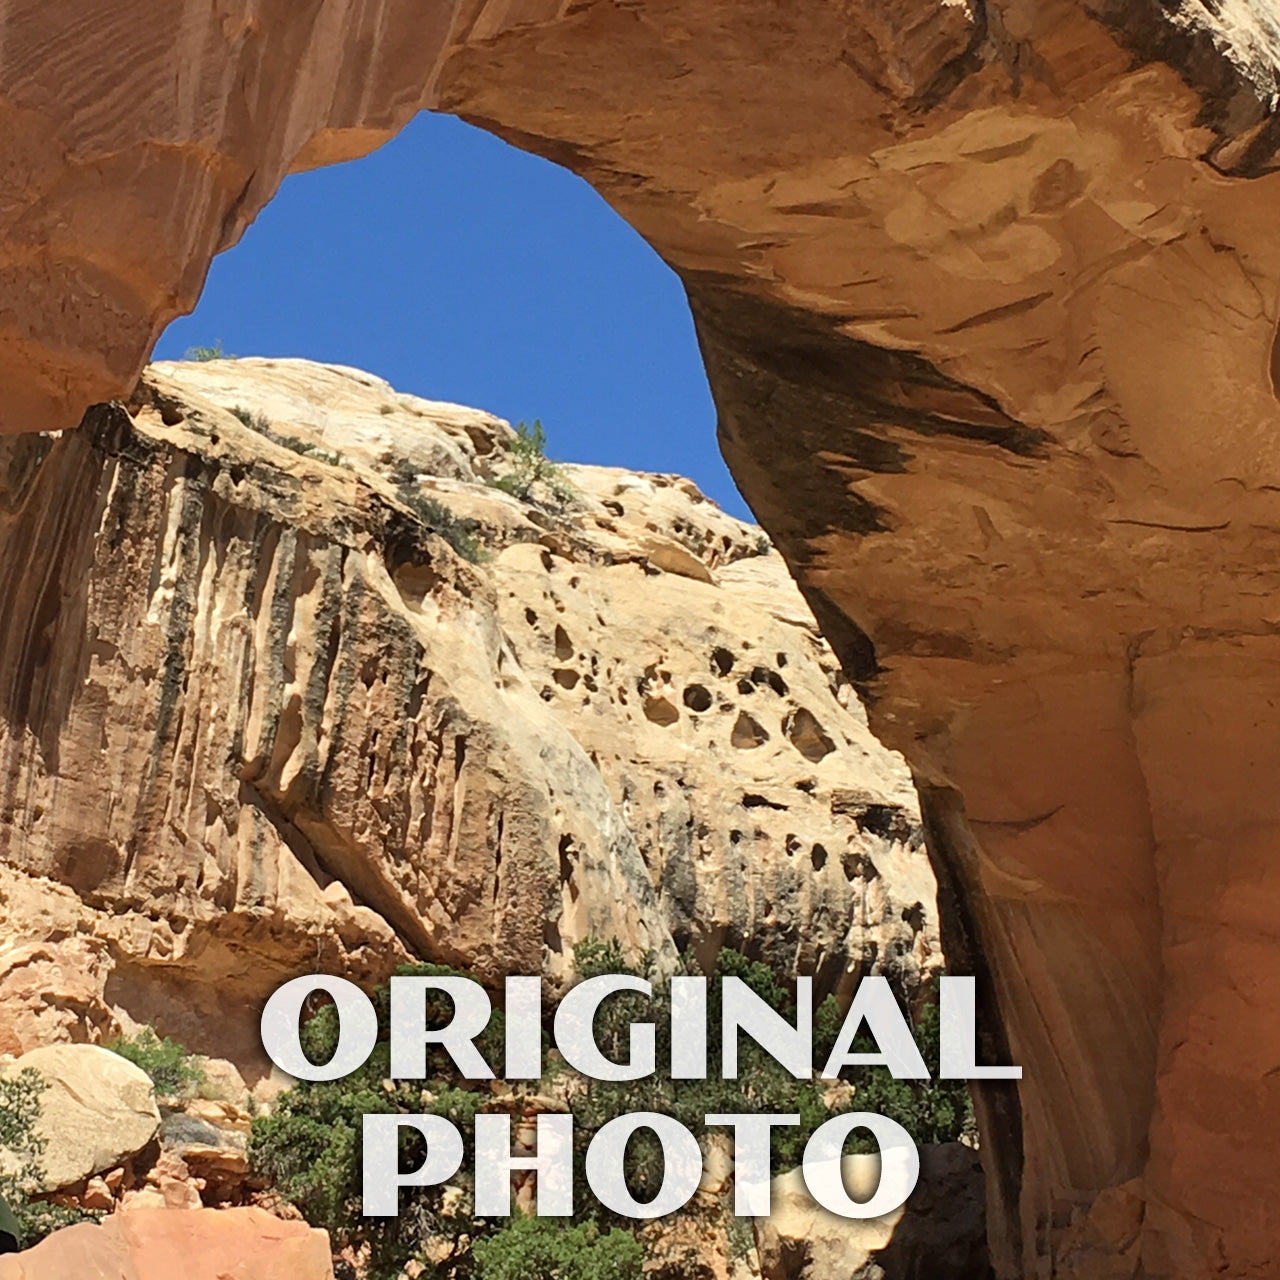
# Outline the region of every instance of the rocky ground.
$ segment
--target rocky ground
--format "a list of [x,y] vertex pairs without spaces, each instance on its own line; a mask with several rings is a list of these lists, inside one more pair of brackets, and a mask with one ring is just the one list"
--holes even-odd
[[[197,1060],[200,1078],[182,1094],[157,1098],[151,1082],[141,1069],[100,1047],[76,1044],[35,1050],[0,1067],[0,1076],[37,1068],[49,1085],[40,1132],[46,1146],[44,1190],[50,1203],[94,1212],[100,1219],[62,1228],[23,1253],[0,1258],[0,1280],[168,1280],[179,1266],[191,1280],[330,1280],[361,1275],[360,1259],[348,1250],[335,1254],[326,1232],[307,1227],[297,1211],[251,1174],[246,1151],[251,1118],[272,1106],[254,1095],[227,1062]],[[772,1216],[746,1223],[736,1237],[725,1228],[732,1197],[733,1162],[723,1138],[708,1144],[702,1183],[689,1210],[645,1227],[646,1277],[655,1280],[982,1280],[987,1276],[982,1180],[976,1152],[960,1142],[922,1148],[922,1180],[906,1207],[869,1222],[836,1219],[813,1204],[797,1170],[774,1179]],[[494,1096],[485,1109],[512,1113],[517,1141],[532,1150],[534,1140],[527,1098],[507,1091]],[[846,1183],[864,1198],[878,1182],[878,1157],[846,1156]],[[525,1212],[534,1212],[531,1176],[517,1177],[515,1204]],[[540,1106],[559,1106],[554,1099],[535,1098]],[[423,1274],[411,1264],[407,1277]]]

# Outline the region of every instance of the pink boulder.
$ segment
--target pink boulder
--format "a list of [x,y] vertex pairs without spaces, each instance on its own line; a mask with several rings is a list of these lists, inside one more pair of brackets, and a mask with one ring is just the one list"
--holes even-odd
[[29,1250],[0,1258],[0,1280],[170,1280],[334,1280],[327,1233],[296,1222],[285,1222],[257,1208],[174,1210],[155,1208],[129,1211],[109,1217],[101,1224],[82,1224],[60,1230]]

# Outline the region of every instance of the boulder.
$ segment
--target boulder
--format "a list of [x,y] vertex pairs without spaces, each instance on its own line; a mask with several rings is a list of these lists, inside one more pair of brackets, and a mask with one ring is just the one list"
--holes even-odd
[[51,1191],[72,1185],[122,1163],[145,1148],[157,1134],[160,1117],[150,1079],[140,1068],[109,1050],[94,1045],[64,1044],[33,1049],[2,1068],[9,1077],[29,1068],[38,1072],[49,1085],[41,1099],[41,1117],[36,1130],[47,1144],[40,1158],[44,1190]]
[[[990,1271],[986,1248],[983,1177],[976,1151],[958,1142],[920,1148],[921,1176],[906,1206],[877,1219],[851,1220],[829,1213],[810,1198],[800,1168],[774,1179],[771,1216],[754,1222],[762,1280],[985,1280]],[[880,1156],[860,1154],[846,1157],[843,1164],[846,1187],[861,1200],[872,1194],[879,1178]]]
[[161,1208],[146,1208],[115,1215],[98,1224],[80,1224],[54,1233],[32,1249],[0,1259],[0,1280],[146,1280],[294,1280],[334,1280],[327,1233],[296,1222],[285,1222],[255,1208],[181,1211]]
[[26,905],[50,924],[52,937],[21,941],[20,926],[7,934],[5,946],[0,946],[0,1052],[18,1055],[30,1049],[60,1040],[83,1039],[90,1027],[109,1035],[117,1028],[103,991],[111,965],[104,946],[97,939],[65,935],[66,921],[53,919],[58,913],[50,887],[33,881],[5,886],[2,921],[9,925],[22,908],[11,900],[14,895],[27,898]]
[[196,1090],[199,1098],[212,1101],[231,1103],[242,1107],[248,1100],[249,1090],[240,1072],[234,1064],[222,1058],[197,1057],[193,1064],[200,1070],[201,1078]]

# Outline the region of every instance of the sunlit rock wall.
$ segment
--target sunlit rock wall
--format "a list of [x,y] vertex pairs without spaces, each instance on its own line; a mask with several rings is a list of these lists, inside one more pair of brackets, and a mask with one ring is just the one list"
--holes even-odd
[[[452,963],[491,981],[513,972],[565,978],[576,941],[611,938],[669,970],[678,950],[709,968],[725,944],[845,995],[862,972],[886,973],[909,999],[941,961],[934,885],[909,772],[869,734],[864,713],[779,558],[756,529],[724,514],[684,478],[567,467],[561,508],[525,504],[485,483],[510,467],[511,428],[482,412],[401,396],[372,375],[299,361],[244,360],[157,368],[130,404],[96,408],[77,432],[0,440],[0,576],[8,625],[0,642],[0,1053],[150,1022],[197,1050],[262,1069],[256,1022],[265,995],[288,976],[320,970],[372,982],[412,958]],[[432,529],[450,517],[473,525],[472,564]]]

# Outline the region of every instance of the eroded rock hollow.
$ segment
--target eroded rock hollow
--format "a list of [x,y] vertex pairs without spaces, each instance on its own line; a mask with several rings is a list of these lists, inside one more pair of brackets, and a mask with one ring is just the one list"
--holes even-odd
[[[1270,1207],[1280,1198],[1280,946],[1271,905],[1280,889],[1277,733],[1280,437],[1273,354],[1277,318],[1276,15],[1272,4],[1077,0],[852,0],[818,7],[753,0],[470,0],[433,4],[221,0],[211,6],[124,0],[89,22],[76,5],[8,2],[0,6],[0,385],[4,430],[71,427],[88,404],[127,394],[161,325],[193,304],[212,253],[231,244],[288,170],[363,153],[424,106],[455,112],[582,173],[651,241],[687,282],[721,414],[722,444],[741,487],[784,553],[849,675],[861,684],[876,732],[914,767],[943,894],[952,964],[981,972],[995,1003],[987,1048],[1025,1064],[1020,1086],[981,1098],[995,1263],[1001,1276],[1267,1277],[1280,1265]],[[29,555],[54,557],[57,528],[33,538]]]

